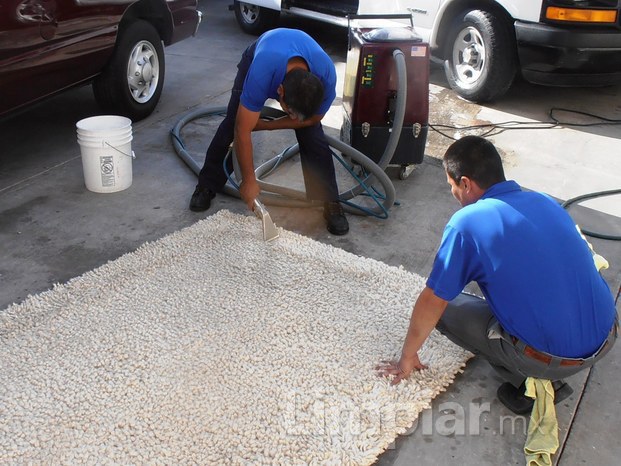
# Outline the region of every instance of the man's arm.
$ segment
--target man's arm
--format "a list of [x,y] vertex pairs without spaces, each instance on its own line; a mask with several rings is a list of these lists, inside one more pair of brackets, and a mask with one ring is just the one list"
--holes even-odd
[[242,198],[246,203],[251,211],[253,209],[254,200],[259,196],[260,190],[254,171],[252,138],[251,134],[259,119],[260,112],[252,112],[240,103],[237,113],[235,126],[234,147],[235,153],[241,170],[242,180],[240,187],[240,194]]
[[392,361],[378,367],[381,375],[396,375],[391,384],[396,384],[408,377],[414,369],[419,370],[426,367],[419,361],[418,352],[425,341],[439,320],[449,302],[436,296],[431,288],[425,287],[418,297],[413,309],[409,327],[404,343],[400,360],[398,362]]
[[257,123],[254,128],[254,131],[288,129],[296,129],[313,126],[320,122],[324,115],[315,115],[303,121],[285,116],[281,118],[273,120],[266,120],[258,119]]

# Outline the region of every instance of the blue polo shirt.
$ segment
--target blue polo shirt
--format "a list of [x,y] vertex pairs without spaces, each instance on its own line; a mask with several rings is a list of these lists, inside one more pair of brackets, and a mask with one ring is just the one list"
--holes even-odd
[[248,109],[255,112],[260,111],[268,98],[278,99],[277,89],[282,84],[286,71],[287,64],[290,59],[296,57],[302,57],[308,65],[310,72],[319,78],[324,88],[324,98],[317,113],[323,115],[327,112],[336,96],[336,71],[333,62],[321,47],[307,34],[302,31],[293,29],[280,28],[266,32],[257,40],[254,57],[245,80],[241,97],[241,103]]
[[454,299],[470,281],[477,282],[493,313],[505,330],[536,349],[561,357],[584,357],[592,355],[605,340],[613,324],[616,312],[612,295],[605,281],[596,269],[588,246],[579,234],[572,219],[564,209],[550,197],[540,193],[523,191],[515,181],[506,181],[491,186],[478,201],[461,209],[453,215],[447,225],[427,284],[437,296],[448,301]]

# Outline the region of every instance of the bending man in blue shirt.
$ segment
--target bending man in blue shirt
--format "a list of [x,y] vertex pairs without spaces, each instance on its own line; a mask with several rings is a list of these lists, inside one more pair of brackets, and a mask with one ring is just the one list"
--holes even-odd
[[[332,156],[320,122],[336,96],[336,72],[332,60],[312,38],[302,31],[282,28],[266,32],[243,53],[233,87],[225,118],[220,125],[207,151],[205,161],[199,176],[199,180],[190,202],[190,210],[203,211],[208,209],[216,193],[222,190],[227,180],[223,167],[223,162],[232,141],[240,167],[242,178],[240,189],[241,196],[251,210],[260,190],[254,171],[251,132],[261,130],[294,129],[299,145],[307,198],[324,202],[324,217],[329,231],[336,235],[344,235],[350,230],[340,202]],[[260,112],[268,98],[277,99],[287,116],[276,120],[266,121],[260,118]],[[228,167],[229,173],[233,170],[230,162]]]
[[[434,327],[460,346],[486,359],[508,381],[500,386],[497,393],[501,402],[518,414],[529,412],[534,401],[524,396],[524,383],[527,376],[552,380],[558,402],[572,393],[571,388],[561,380],[594,364],[610,350],[616,339],[618,328],[618,319],[612,295],[606,283],[596,268],[591,251],[568,214],[556,201],[544,194],[524,191],[513,181],[506,181],[500,157],[496,149],[489,141],[477,136],[468,136],[452,144],[446,152],[443,162],[452,194],[463,207],[448,222],[427,283],[415,304],[400,360],[380,367],[385,375],[395,375],[393,382],[397,383],[424,366],[418,358],[418,351]],[[477,283],[485,299],[461,293],[465,286],[472,281]]]

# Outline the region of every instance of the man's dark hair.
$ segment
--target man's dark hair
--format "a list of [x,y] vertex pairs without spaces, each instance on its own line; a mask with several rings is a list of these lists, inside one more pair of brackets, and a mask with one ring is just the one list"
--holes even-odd
[[283,100],[291,112],[295,113],[301,121],[305,120],[314,115],[318,110],[323,100],[324,92],[324,88],[322,83],[319,78],[304,69],[297,68],[290,71],[286,74],[282,84],[284,91],[284,95]]
[[455,182],[459,182],[462,176],[467,177],[474,181],[484,190],[499,182],[505,181],[505,177],[500,155],[494,145],[484,138],[477,136],[466,136],[453,143],[447,150],[443,158],[443,165],[447,173]]

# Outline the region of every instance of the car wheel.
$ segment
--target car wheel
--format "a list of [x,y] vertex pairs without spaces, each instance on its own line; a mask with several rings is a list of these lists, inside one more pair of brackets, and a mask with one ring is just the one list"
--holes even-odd
[[477,102],[483,102],[492,100],[504,94],[510,87],[515,77],[517,69],[517,55],[515,42],[512,26],[504,17],[487,11],[473,10],[460,14],[450,30],[445,50],[445,72],[450,85],[458,94],[466,99]]
[[279,17],[279,12],[275,10],[243,2],[235,1],[234,6],[235,15],[238,23],[241,29],[248,34],[259,35],[275,26],[276,23]]
[[104,70],[93,82],[93,88],[97,102],[104,111],[125,116],[135,121],[142,120],[153,112],[160,98],[163,86],[165,70],[164,51],[161,40],[155,28],[148,22],[140,20],[130,24],[120,32],[112,58]]

